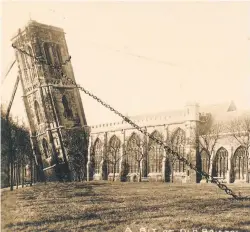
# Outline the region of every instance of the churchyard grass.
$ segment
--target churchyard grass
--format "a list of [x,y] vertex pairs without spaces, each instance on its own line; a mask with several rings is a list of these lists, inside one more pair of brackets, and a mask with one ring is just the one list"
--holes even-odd
[[[1,200],[2,204],[2,231],[28,231],[32,232],[43,231],[88,231],[137,232],[141,231],[154,232],[165,232],[174,231],[189,232],[197,230],[198,232],[207,231],[250,231],[250,201],[234,201],[221,190],[212,184],[172,184],[156,182],[152,183],[146,182],[134,183],[104,182],[90,182],[56,183],[38,184],[32,187],[27,187],[12,191],[7,190],[2,192],[2,196]],[[230,186],[238,195],[239,191],[243,195],[250,195],[250,184],[231,184]]]

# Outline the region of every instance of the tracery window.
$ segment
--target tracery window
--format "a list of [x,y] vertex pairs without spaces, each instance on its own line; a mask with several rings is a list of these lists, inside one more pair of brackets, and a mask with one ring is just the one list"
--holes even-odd
[[[153,140],[150,140],[149,143],[148,165],[148,172],[151,173],[158,173],[162,171],[162,161],[164,153],[164,151],[162,147]],[[163,140],[163,136],[157,131],[154,131],[152,135],[156,138]]]
[[50,48],[49,43],[45,42],[47,43],[44,43],[44,49],[47,62],[47,64],[52,65],[53,63],[53,61],[52,63],[53,59],[51,51],[51,46]]
[[119,171],[119,163],[121,158],[120,151],[121,142],[117,136],[115,135],[113,136],[112,136],[109,142],[108,148],[107,165],[108,173],[118,173]]
[[200,156],[201,154],[201,170],[207,173],[208,173],[209,167],[209,156],[206,150],[202,149],[204,150],[202,150]]
[[234,176],[235,180],[244,180],[247,173],[248,153],[247,155],[246,148],[242,146],[240,146],[235,152],[233,160],[233,166]]
[[135,173],[139,172],[138,168],[138,164],[140,161],[142,157],[140,145],[140,140],[139,136],[135,133],[133,133],[129,139],[127,145],[127,162],[129,166],[129,173]]
[[[171,139],[172,149],[180,155],[185,157],[185,150],[186,138],[184,130],[183,130],[180,128],[178,128],[173,134]],[[177,159],[174,161],[173,170],[175,172],[185,172],[186,170],[186,166],[183,161]]]
[[69,104],[66,96],[64,94],[62,98],[62,102],[64,109],[64,116],[65,118],[69,118],[69,119],[73,118],[73,114],[71,109],[69,108]]
[[221,147],[217,152],[213,162],[213,176],[226,178],[226,174],[228,169],[228,153],[226,149],[222,147]]
[[102,149],[103,147],[100,139],[98,138],[95,143],[94,148],[94,159],[95,173],[98,174],[100,173],[102,157]]
[[61,48],[59,44],[45,42],[44,45],[44,49],[47,62],[47,64],[51,65],[55,65],[59,66],[63,63],[62,58]]
[[[173,171],[178,172],[185,172],[186,170],[186,166],[184,162],[177,159],[174,162]],[[182,156],[185,156],[185,150],[184,146],[180,146],[176,151]]]
[[55,48],[56,48],[56,52],[58,60],[59,65],[63,63],[62,58],[61,48],[60,45],[56,45]]

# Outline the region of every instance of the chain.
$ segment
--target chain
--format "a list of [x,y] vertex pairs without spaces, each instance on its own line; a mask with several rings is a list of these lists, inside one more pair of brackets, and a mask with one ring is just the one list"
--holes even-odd
[[[223,184],[217,179],[216,179],[207,173],[203,171],[198,170],[198,168],[181,155],[174,151],[168,146],[164,144],[164,142],[155,137],[151,134],[144,130],[128,118],[116,110],[96,96],[84,88],[78,85],[77,86],[78,88],[86,94],[93,98],[94,99],[102,105],[122,118],[128,123],[143,134],[147,136],[158,144],[163,147],[168,154],[171,154],[184,163],[196,172],[200,174],[205,177],[208,182],[210,178],[211,183],[215,183],[218,187],[226,192],[226,194],[230,195],[235,199],[237,199],[242,200],[243,198],[236,195],[233,191],[224,184]],[[245,198],[244,199],[250,199],[249,197]]]
[[[173,150],[162,141],[155,137],[151,134],[146,131],[146,129],[143,129],[128,118],[122,114],[93,94],[89,91],[77,84],[71,79],[64,75],[67,79],[68,80],[79,89],[92,98],[111,111],[120,117],[123,118],[124,121],[128,123],[143,134],[145,135],[154,141],[159,145],[163,147],[166,152],[166,153],[171,154],[195,171],[197,173],[205,177],[207,181],[210,181],[218,186],[221,190],[225,191],[226,194],[231,195],[234,199],[239,200],[250,200],[250,196],[243,197],[239,196],[236,194],[229,188],[224,184],[223,184],[217,179],[205,172],[200,170],[194,165],[185,158]],[[41,62],[58,70],[59,68],[56,66],[49,64],[48,65],[45,61],[33,56],[25,51],[19,48],[12,44],[12,47],[25,54],[33,58],[39,62],[40,64]],[[69,60],[68,58],[64,63],[65,66],[71,59],[71,56],[69,56]]]

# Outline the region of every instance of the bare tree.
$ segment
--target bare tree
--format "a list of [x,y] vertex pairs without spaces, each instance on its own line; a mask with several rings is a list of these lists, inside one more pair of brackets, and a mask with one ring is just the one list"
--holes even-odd
[[229,131],[233,139],[235,139],[243,148],[244,146],[246,160],[246,164],[242,164],[246,166],[247,180],[248,183],[249,181],[248,171],[249,169],[248,160],[249,156],[248,151],[250,147],[250,114],[246,114],[241,117],[239,117],[233,120],[231,120],[228,126]]
[[[14,120],[11,116],[6,120],[6,112],[3,106],[1,104],[1,137],[2,135],[1,144],[2,150],[1,152],[2,182],[1,181],[2,186],[10,186],[12,191],[15,183],[17,187],[21,181],[23,186],[24,178],[24,173],[25,165],[32,157],[33,159],[32,152],[30,141],[29,133],[27,129],[24,125],[19,125],[18,120]],[[22,173],[22,179],[20,178]]]
[[[172,151],[176,152],[181,155],[184,156],[184,150],[186,139],[185,132],[181,129],[179,128],[168,135],[167,145],[171,148]],[[170,154],[166,151],[165,155],[167,167],[165,168],[167,169],[166,172],[169,179],[165,180],[168,182],[168,181],[173,182],[174,176],[174,170],[179,171],[184,171],[185,169],[185,164],[177,159],[177,157]]]
[[67,150],[68,156],[69,161],[68,159],[69,170],[71,171],[71,175],[70,179],[81,181],[85,179],[86,174],[87,152],[88,141],[87,140],[88,136],[88,132],[85,129],[81,128],[77,128],[79,129],[69,130],[65,130],[63,131],[65,139],[64,140],[64,145]]
[[200,161],[197,165],[199,169],[208,173],[210,172],[211,157],[219,140],[224,129],[224,125],[222,122],[216,121],[214,119],[211,115],[210,113],[200,117],[200,123],[197,125],[195,133],[197,133],[198,137],[197,141],[197,145],[199,148],[199,155]]
[[106,151],[105,156],[104,158],[107,164],[108,168],[107,167],[108,171],[109,174],[112,169],[113,176],[112,181],[115,181],[115,175],[118,170],[119,172],[119,163],[121,159],[123,156],[120,151],[121,147],[121,142],[117,136],[113,136],[110,140],[108,146],[107,153]]
[[125,152],[126,152],[126,156],[128,161],[130,160],[131,161],[130,164],[128,164],[131,171],[131,166],[135,166],[132,164],[135,163],[137,168],[136,167],[136,171],[138,176],[137,182],[141,182],[141,177],[142,173],[141,172],[142,160],[145,159],[146,155],[145,149],[147,144],[145,140],[140,140],[139,136],[138,136],[135,134],[133,134],[130,138],[127,145]]

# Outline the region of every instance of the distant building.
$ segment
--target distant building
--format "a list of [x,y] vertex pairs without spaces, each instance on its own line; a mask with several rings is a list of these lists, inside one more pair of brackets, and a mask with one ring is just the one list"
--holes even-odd
[[[234,102],[214,105],[200,106],[194,103],[188,103],[183,109],[155,114],[144,115],[129,117],[131,120],[151,134],[160,139],[167,145],[190,161],[200,169],[221,180],[228,183],[237,182],[248,182],[249,178],[250,168],[248,162],[249,157],[244,146],[237,141],[228,131],[228,127],[232,121],[245,113],[237,110]],[[180,182],[184,183],[189,182],[201,182],[201,176],[197,174],[182,162],[174,159],[171,154],[166,154],[165,150],[150,139],[125,122],[120,121],[99,125],[91,126],[91,148],[88,159],[90,178],[95,180],[106,179],[112,179],[114,174],[114,166],[115,160],[117,161],[115,173],[115,178],[123,180],[137,181],[140,173],[143,179],[151,181]],[[201,135],[202,131],[198,129],[198,125],[212,119],[212,124],[218,124],[219,129],[216,141],[211,134],[210,144],[206,147],[201,145],[203,139]],[[205,147],[209,150],[209,146],[215,146],[210,151],[210,156]],[[114,153],[115,151],[120,158],[115,157]],[[207,133],[206,138],[210,137]]]

